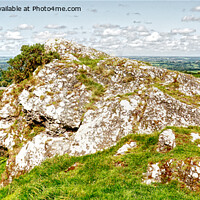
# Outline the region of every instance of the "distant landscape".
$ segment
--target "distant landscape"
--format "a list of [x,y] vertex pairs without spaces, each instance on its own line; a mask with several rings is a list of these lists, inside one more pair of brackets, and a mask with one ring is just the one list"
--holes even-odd
[[[4,56],[0,56],[0,87],[4,87],[8,85],[9,83],[10,85],[10,81],[6,80],[2,78],[2,74],[1,70],[7,70],[9,66],[10,65],[6,62],[11,58],[13,57]],[[2,92],[3,91],[0,91],[0,95]]]
[[[126,58],[142,61],[149,63],[153,66],[164,68],[171,70],[179,71],[191,74],[197,77],[200,77],[200,57],[164,57],[154,56],[156,57],[148,56],[133,56],[129,57]],[[4,57],[0,57],[0,69],[5,70],[10,66],[7,63],[7,61],[13,57],[9,57],[3,56]]]
[[200,77],[200,57],[161,57],[157,56],[153,57],[143,56],[136,56],[134,57],[128,57],[128,58],[142,61],[150,63],[153,67],[154,66],[171,70],[179,71],[191,74],[196,77]]
[[11,58],[13,57],[0,57],[0,69],[5,70],[10,66],[7,64],[7,61]]

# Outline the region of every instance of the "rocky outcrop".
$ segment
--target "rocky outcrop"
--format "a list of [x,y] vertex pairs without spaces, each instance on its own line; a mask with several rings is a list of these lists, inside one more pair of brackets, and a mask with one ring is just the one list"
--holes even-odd
[[196,142],[194,141],[200,139],[200,137],[198,133],[191,133],[192,139],[191,141],[194,142]]
[[0,130],[1,146],[10,149],[10,154],[7,163],[7,180],[11,182],[12,178],[32,169],[34,166],[38,165],[47,158],[65,154],[80,156],[97,152],[115,145],[122,137],[132,133],[140,133],[149,134],[156,130],[160,130],[168,126],[181,126],[200,125],[200,111],[199,106],[200,100],[199,96],[200,92],[199,80],[192,76],[150,66],[141,62],[124,58],[112,57],[102,52],[67,41],[63,40],[50,40],[44,45],[47,51],[52,50],[57,51],[61,56],[61,60],[56,60],[37,69],[30,80],[26,80],[17,85],[12,85],[6,89],[1,99],[0,112]]
[[179,180],[192,190],[199,190],[200,172],[200,163],[198,159],[192,158],[187,158],[189,159],[181,160],[171,159],[167,161],[162,163],[163,162],[148,165],[147,173],[145,173],[144,183],[148,184],[158,182],[162,183],[166,183],[172,180]]
[[120,148],[118,150],[116,154],[115,155],[115,156],[122,155],[123,155],[131,149],[137,147],[137,143],[133,141],[131,141],[125,144]]
[[166,152],[171,150],[176,147],[175,136],[175,135],[171,129],[168,129],[164,131],[159,135],[159,139],[158,148],[157,150],[160,152]]

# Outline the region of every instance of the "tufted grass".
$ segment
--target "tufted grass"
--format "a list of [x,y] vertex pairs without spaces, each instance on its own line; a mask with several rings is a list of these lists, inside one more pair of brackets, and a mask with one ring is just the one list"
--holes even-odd
[[97,63],[104,58],[100,59],[91,59],[87,57],[82,58],[84,57],[80,58],[79,59],[81,64],[87,65],[88,66],[92,69],[95,70],[96,66],[97,68]]
[[163,92],[171,96],[180,101],[189,105],[194,105],[198,107],[199,107],[200,97],[200,95],[188,96],[184,94],[178,90],[177,91],[178,85],[179,84],[175,84],[173,83],[169,85],[165,86],[163,86],[157,83],[153,85]]
[[82,83],[86,86],[87,90],[91,91],[92,92],[91,96],[89,100],[90,102],[85,105],[85,109],[87,110],[90,109],[94,109],[95,111],[96,107],[94,105],[95,102],[99,100],[99,97],[103,96],[103,95],[106,90],[103,85],[102,85],[99,83],[95,82],[92,78],[87,75],[87,71],[81,70],[78,72],[80,73],[76,78]]
[[4,90],[0,90],[0,101],[2,98]]
[[[59,156],[47,160],[40,166],[35,167],[32,171],[16,179],[9,185],[0,189],[0,199],[8,200],[17,199],[15,200],[40,199],[46,200],[49,199],[100,199],[123,199],[152,200],[156,199],[169,200],[182,199],[186,200],[199,199],[199,192],[190,191],[188,188],[176,180],[174,180],[167,184],[158,183],[150,185],[146,185],[142,183],[143,173],[145,173],[147,169],[147,164],[151,162],[155,162],[167,160],[172,158],[181,159],[189,157],[194,157],[199,158],[200,150],[195,143],[190,142],[190,132],[200,132],[200,127],[194,127],[182,128],[174,127],[166,127],[172,129],[176,136],[176,140],[177,144],[176,148],[165,154],[156,152],[158,138],[160,131],[150,135],[145,135],[133,134],[121,139],[121,141],[115,146],[102,152],[97,152],[96,154],[79,157]],[[138,147],[131,150],[125,155],[121,156],[113,156],[116,152],[124,143],[129,141],[136,141],[138,146]],[[78,167],[70,171],[66,170],[75,163],[78,163]],[[184,141],[186,137],[188,141]]]
[[90,77],[89,77],[84,73],[80,73],[77,77],[77,79],[81,82],[86,85],[87,89],[92,91],[92,95],[96,96],[100,96],[103,95],[104,91],[105,93],[105,88],[103,87],[104,86],[96,82]]
[[1,175],[5,170],[7,157],[6,159],[5,157],[0,157],[0,177]]

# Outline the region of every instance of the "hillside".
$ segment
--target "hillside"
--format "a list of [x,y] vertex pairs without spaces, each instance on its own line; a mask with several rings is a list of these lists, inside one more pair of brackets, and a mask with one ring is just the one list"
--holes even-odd
[[[84,46],[64,40],[50,40],[45,43],[45,51],[55,51],[60,54],[61,59],[54,59],[51,63],[40,66],[35,70],[32,76],[17,84],[13,84],[7,88],[1,97],[0,114],[0,137],[1,155],[7,158],[6,166],[3,158],[1,166],[2,176],[1,184],[5,187],[0,191],[3,197],[10,199],[48,199],[80,198],[84,199],[93,198],[99,198],[105,194],[105,199],[122,198],[147,199],[144,194],[149,195],[149,190],[154,190],[154,199],[171,198],[174,194],[177,199],[190,199],[197,194],[189,191],[199,191],[200,166],[198,161],[199,149],[198,145],[200,120],[200,80],[190,75],[150,66],[145,63],[125,58],[112,57],[106,54]],[[40,167],[33,168],[54,155],[64,155],[47,161]],[[32,169],[29,174],[16,178]],[[156,184],[157,188],[145,184]],[[163,190],[163,194],[159,194],[159,189]],[[167,190],[172,191],[166,197]],[[169,182],[168,186],[160,184]],[[178,189],[176,194],[173,187]],[[122,149],[118,149],[124,144]],[[125,153],[128,149],[129,153]],[[188,192],[188,196],[184,197]]]
[[[183,181],[171,180],[169,176],[168,184],[166,184],[166,176],[163,176],[163,179],[161,183],[153,183],[150,185],[143,184],[144,174],[147,170],[148,163],[153,163],[160,162],[160,164],[164,164],[173,157],[178,160],[186,160],[190,157],[197,159],[199,155],[200,151],[197,145],[199,142],[192,143],[190,140],[190,132],[199,132],[200,129],[195,127],[185,128],[167,127],[172,129],[176,135],[177,145],[175,149],[167,153],[163,154],[156,151],[159,132],[148,135],[141,135],[133,134],[124,138],[115,146],[108,150],[85,156],[79,157],[69,157],[67,154],[63,156],[57,156],[51,159],[46,160],[41,166],[34,168],[31,172],[16,179],[9,185],[0,190],[0,199],[7,199],[11,200],[18,199],[77,199],[128,199],[147,200],[145,199],[184,200],[199,199],[199,192],[191,190]],[[130,141],[137,141],[137,147],[130,149],[125,155],[114,156],[120,147]]]

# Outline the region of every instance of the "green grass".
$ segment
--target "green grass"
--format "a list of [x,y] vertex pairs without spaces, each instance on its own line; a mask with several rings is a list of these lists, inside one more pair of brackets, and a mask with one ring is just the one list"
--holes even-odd
[[6,159],[5,157],[0,157],[0,177],[1,175],[5,170],[7,157]]
[[200,72],[198,71],[184,71],[184,73],[190,74],[197,78],[200,78]]
[[89,98],[90,102],[84,106],[86,110],[91,109],[96,109],[96,107],[94,105],[95,102],[99,100],[99,96],[100,98],[104,93],[107,90],[103,87],[104,86],[96,82],[90,77],[88,76],[87,71],[85,71],[79,70],[80,75],[77,75],[77,79],[86,86],[87,90],[90,90],[92,93],[90,99]]
[[84,73],[79,73],[81,74],[77,76],[77,79],[84,84],[87,88],[87,89],[92,91],[92,95],[95,96],[99,96],[103,95],[103,94],[105,91],[104,87],[102,87],[104,86],[96,82],[91,78],[89,77]]
[[[189,157],[198,157],[200,154],[200,149],[189,140],[191,132],[200,132],[198,127],[181,128],[171,127],[176,134],[177,146],[175,149],[165,154],[159,153],[156,151],[159,132],[149,135],[144,135],[132,134],[122,139],[116,146],[102,152],[97,152],[96,154],[79,157],[70,157],[67,155],[61,156],[57,156],[52,159],[48,159],[40,166],[34,168],[31,172],[16,179],[9,185],[0,190],[0,199],[17,199],[15,200],[36,199],[90,199],[129,199],[146,200],[163,199],[167,200],[176,199],[178,200],[183,199],[199,199],[199,193],[191,191],[186,188],[182,188],[182,184],[175,180],[167,184],[160,184],[146,185],[142,183],[143,173],[146,172],[148,162],[154,162],[163,161],[171,158],[182,159]],[[114,155],[118,149],[126,142],[132,140],[137,141],[138,147],[129,151],[126,155],[114,157]],[[79,163],[78,167],[75,170],[67,171],[68,168],[75,163]],[[118,166],[120,162],[122,166]]]
[[79,59],[81,64],[87,65],[88,66],[92,69],[94,70],[97,66],[97,63],[104,58],[100,59],[91,59],[87,57],[82,58],[84,57],[80,58]]
[[156,83],[153,85],[163,92],[171,96],[180,101],[189,105],[193,105],[192,104],[198,107],[199,107],[200,97],[200,95],[188,96],[184,94],[178,90],[178,83],[174,83],[164,86],[157,83]]
[[[75,61],[73,62],[77,64],[86,65],[90,67],[90,68],[95,74],[100,75],[105,78],[109,78],[108,77],[113,75],[114,74],[114,70],[112,69],[106,69],[105,65],[104,64],[106,63],[97,65],[99,62],[103,60],[104,60],[104,61],[105,62],[107,62],[106,57],[102,57],[98,59],[91,59],[87,57],[83,57],[85,58],[79,58],[79,61]],[[106,60],[105,60],[104,59],[106,59]]]

